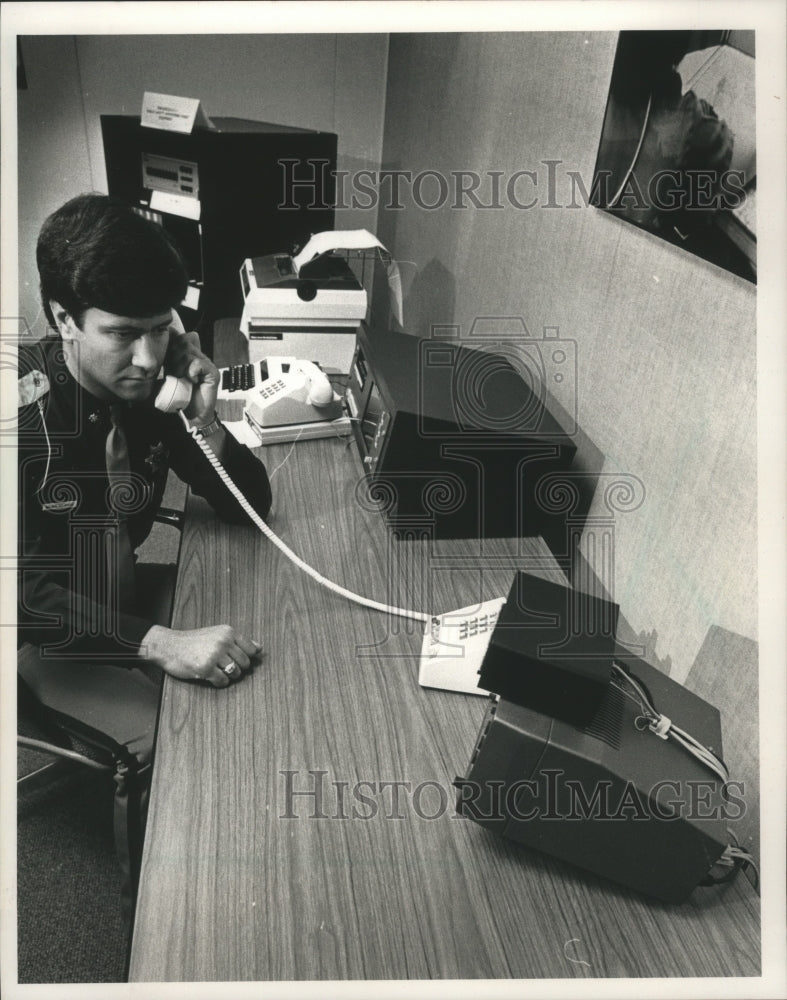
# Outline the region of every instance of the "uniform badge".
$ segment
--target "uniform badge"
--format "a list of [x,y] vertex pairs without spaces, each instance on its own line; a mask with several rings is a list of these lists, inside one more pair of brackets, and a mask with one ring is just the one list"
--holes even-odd
[[150,447],[149,453],[144,463],[151,469],[151,475],[154,475],[167,465],[169,454],[168,450],[164,446],[162,441]]

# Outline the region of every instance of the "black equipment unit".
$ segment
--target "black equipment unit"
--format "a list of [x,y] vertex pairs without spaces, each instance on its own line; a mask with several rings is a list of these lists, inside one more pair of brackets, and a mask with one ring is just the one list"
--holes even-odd
[[160,224],[171,234],[184,256],[193,289],[191,297],[207,331],[217,317],[240,316],[243,303],[238,273],[245,258],[281,252],[290,253],[304,244],[313,233],[334,229],[335,178],[337,143],[336,134],[233,118],[213,118],[215,129],[195,128],[191,135],[141,127],[139,117],[104,115],[101,120],[108,189]]
[[[395,532],[426,528],[436,538],[517,537],[541,535],[560,562],[565,563],[567,554],[566,515],[549,507],[537,489],[543,477],[577,471],[575,438],[566,433],[541,399],[506,359],[491,352],[462,346],[458,341],[421,338],[388,330],[372,330],[361,327],[346,396],[365,470],[372,476],[372,493],[384,509]],[[586,474],[580,478],[582,495],[578,517],[586,516],[595,485]],[[585,461],[590,454],[590,468],[597,473],[604,458],[583,434]]]
[[519,571],[514,579],[506,601],[500,612],[480,669],[479,687],[537,711],[581,726],[589,724],[599,708],[611,679],[619,608],[614,602]]
[[[465,778],[457,779],[457,810],[490,830],[660,900],[675,903],[682,902],[707,875],[729,844],[728,819],[739,817],[742,800],[724,800],[721,780],[673,739],[665,740],[638,724],[639,706],[611,684],[594,718],[585,729],[502,699],[491,699]],[[641,660],[631,657],[626,660],[632,674],[647,686],[657,708],[720,757],[722,753],[719,711]]]

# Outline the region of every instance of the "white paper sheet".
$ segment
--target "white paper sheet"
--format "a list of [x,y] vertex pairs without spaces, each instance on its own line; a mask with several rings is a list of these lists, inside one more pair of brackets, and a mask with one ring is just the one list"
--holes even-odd
[[[369,249],[379,248],[390,258],[390,254],[382,243],[368,230],[328,231],[314,234],[301,251],[292,259],[296,272],[305,264],[326,253],[336,250]],[[387,274],[392,310],[399,325],[403,326],[403,312],[401,279],[398,264],[392,258],[387,266]]]

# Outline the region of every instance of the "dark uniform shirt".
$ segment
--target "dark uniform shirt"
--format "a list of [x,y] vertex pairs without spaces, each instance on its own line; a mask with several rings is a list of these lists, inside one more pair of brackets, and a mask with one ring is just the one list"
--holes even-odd
[[[106,440],[111,426],[109,406],[82,388],[68,372],[59,338],[20,353],[19,377],[36,370],[45,373],[50,387],[39,400],[20,407],[18,429],[18,528],[19,534],[18,641],[45,647],[49,655],[132,661],[152,622],[138,616],[134,607],[118,607],[107,581],[106,541],[108,529],[116,531],[118,514],[124,518],[133,550],[147,538],[163,495],[169,467],[198,495],[204,497],[223,520],[248,524],[249,519],[187,431],[177,413],[166,414],[154,409],[153,397],[140,404],[121,404],[121,421],[128,447],[130,474],[128,487],[111,495],[106,468]],[[263,463],[227,433],[223,465],[257,512],[265,518],[271,505],[270,483]]]

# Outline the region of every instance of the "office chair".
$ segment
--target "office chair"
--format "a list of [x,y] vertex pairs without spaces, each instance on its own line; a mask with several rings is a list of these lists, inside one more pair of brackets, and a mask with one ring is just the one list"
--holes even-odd
[[[42,683],[40,665],[44,662],[36,648],[27,644],[18,649],[17,745],[55,758],[17,778],[17,793],[37,788],[63,774],[84,768],[113,778],[113,821],[115,848],[122,875],[121,913],[129,929],[135,905],[152,763],[152,751],[160,687],[160,670],[137,670],[93,664],[63,664],[61,677],[51,671]],[[179,546],[175,563],[142,563],[137,566],[140,612],[157,624],[170,625],[177,572]],[[155,517],[158,522],[182,529],[183,512],[162,507]]]

